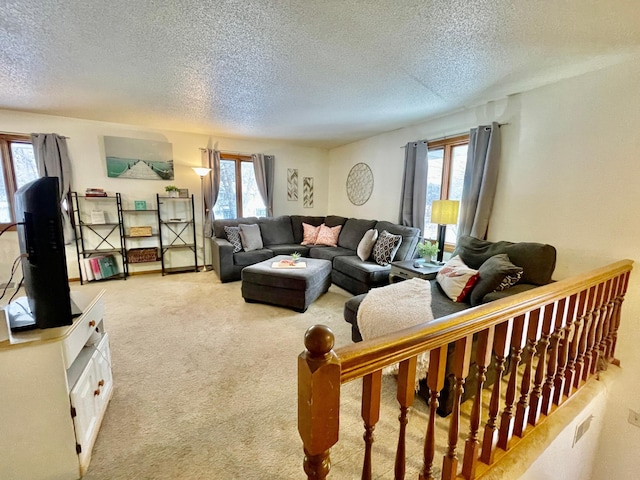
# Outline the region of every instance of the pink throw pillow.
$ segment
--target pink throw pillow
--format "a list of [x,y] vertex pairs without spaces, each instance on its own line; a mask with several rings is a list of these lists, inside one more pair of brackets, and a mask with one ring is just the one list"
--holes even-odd
[[448,261],[437,274],[436,279],[447,296],[455,302],[463,302],[468,295],[480,277],[478,271],[467,266],[459,256],[455,256]]
[[316,241],[315,245],[324,245],[333,247],[337,247],[338,238],[341,229],[341,225],[333,227],[328,227],[323,224],[320,227],[318,235]]
[[315,245],[317,237],[320,230],[321,226],[314,226],[306,223],[302,223],[303,229],[303,239],[300,245]]

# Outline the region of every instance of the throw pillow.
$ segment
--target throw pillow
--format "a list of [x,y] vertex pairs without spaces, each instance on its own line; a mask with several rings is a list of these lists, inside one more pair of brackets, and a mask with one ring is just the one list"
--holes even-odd
[[263,248],[263,244],[260,230],[259,225],[255,224],[239,224],[240,235],[243,247],[245,251],[249,251],[261,249]]
[[224,228],[228,241],[234,246],[233,253],[240,252],[243,248],[241,239],[240,235],[240,231],[239,227],[224,226]]
[[474,306],[481,304],[485,295],[492,292],[506,289],[518,282],[522,276],[523,272],[522,268],[513,264],[507,254],[497,254],[486,260],[479,268],[479,280],[471,292],[470,301],[471,305]]
[[340,225],[333,227],[328,227],[324,224],[322,224],[319,229],[315,244],[318,245],[324,245],[333,247],[337,247],[338,238],[342,226]]
[[319,226],[315,226],[302,222],[303,230],[303,239],[300,245],[315,245],[317,237],[321,227],[323,224]]
[[456,255],[445,264],[436,276],[436,280],[446,295],[455,302],[463,302],[474,286],[479,276],[478,270],[472,269],[465,264],[460,257]]
[[367,230],[357,246],[357,255],[362,261],[366,261],[370,257],[379,234],[376,229]]
[[385,266],[392,262],[399,248],[402,241],[402,236],[389,233],[387,230],[382,230],[379,234],[378,238],[373,247],[373,257],[375,262],[381,266]]

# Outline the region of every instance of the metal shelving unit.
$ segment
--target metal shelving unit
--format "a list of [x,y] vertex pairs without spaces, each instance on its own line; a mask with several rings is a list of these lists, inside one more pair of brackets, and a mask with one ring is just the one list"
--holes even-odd
[[[193,194],[189,197],[172,197],[156,195],[158,208],[158,222],[160,246],[160,255],[163,275],[167,274],[193,271],[198,272],[195,226],[195,215]],[[191,261],[191,252],[194,256]]]
[[[153,263],[161,261],[159,236],[160,238],[159,227],[157,223],[158,208],[149,208],[145,209],[122,209],[125,251],[130,269],[133,264]],[[147,225],[151,230],[150,235],[144,235],[132,234],[133,230],[143,228]],[[155,255],[150,255],[151,250],[155,250]]]
[[[83,275],[82,260],[94,256],[112,254],[118,255],[121,259],[122,271],[116,275],[105,278],[98,281],[117,279],[125,279],[128,275],[128,264],[125,249],[121,195],[117,193],[109,196],[88,196],[80,195],[76,192],[71,192],[73,220],[76,234],[75,239],[77,251],[78,266],[81,284],[88,281]],[[98,222],[92,212],[102,212],[102,218]]]

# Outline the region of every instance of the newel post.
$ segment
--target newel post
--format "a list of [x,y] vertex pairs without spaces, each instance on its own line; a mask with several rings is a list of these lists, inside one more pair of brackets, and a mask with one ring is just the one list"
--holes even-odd
[[335,341],[334,335],[329,327],[322,325],[315,325],[306,330],[304,343],[307,349],[298,356],[298,430],[303,443],[305,455],[304,462],[304,470],[309,480],[324,480],[330,471],[330,448],[338,441],[339,423],[340,389],[341,384],[340,380],[341,368],[337,355],[332,351]]

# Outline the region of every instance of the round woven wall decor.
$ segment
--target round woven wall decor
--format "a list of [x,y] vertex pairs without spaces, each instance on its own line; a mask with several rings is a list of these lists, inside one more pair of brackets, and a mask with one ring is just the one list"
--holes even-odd
[[350,201],[355,205],[362,205],[367,202],[371,195],[374,183],[374,179],[372,171],[366,163],[358,163],[352,167],[347,177],[346,186],[347,194]]

